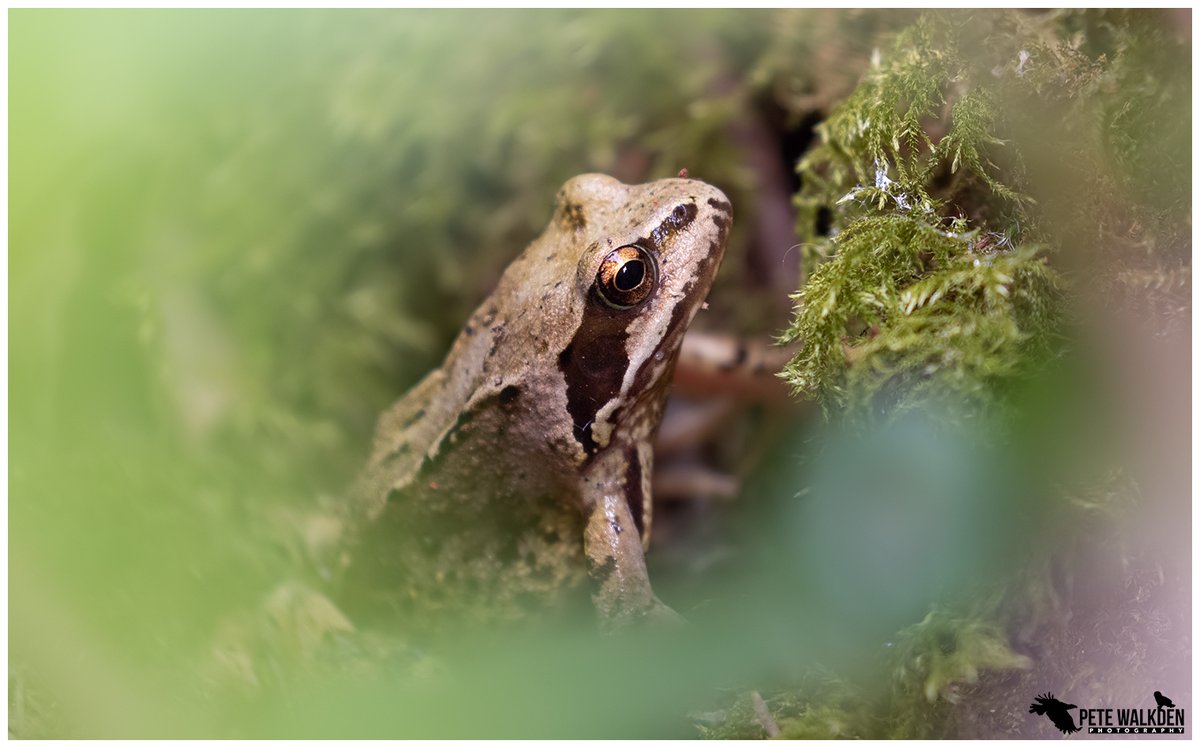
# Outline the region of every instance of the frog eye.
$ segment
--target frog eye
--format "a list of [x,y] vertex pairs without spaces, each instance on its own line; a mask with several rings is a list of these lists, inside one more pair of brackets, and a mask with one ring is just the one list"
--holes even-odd
[[652,254],[638,245],[626,245],[612,251],[604,259],[597,273],[595,287],[602,301],[614,309],[628,309],[644,301],[653,290],[657,282],[657,265]]

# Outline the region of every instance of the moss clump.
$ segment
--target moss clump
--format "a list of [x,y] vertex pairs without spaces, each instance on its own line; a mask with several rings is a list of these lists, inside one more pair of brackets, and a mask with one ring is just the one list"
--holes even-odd
[[[802,348],[783,374],[801,395],[817,397],[826,407],[860,412],[871,407],[894,412],[926,402],[932,395],[951,395],[957,404],[977,407],[993,400],[1006,384],[1052,352],[1055,333],[1062,323],[1061,277],[1048,266],[1048,254],[1031,221],[1020,152],[1005,136],[1003,49],[1022,46],[1013,38],[988,36],[984,45],[977,14],[925,15],[898,36],[889,53],[878,54],[858,89],[818,128],[822,142],[797,165],[804,185],[797,198],[812,276],[796,296],[797,313],[783,340],[802,341]],[[827,236],[814,235],[820,211],[832,216],[832,229]],[[1019,68],[1028,63],[1028,51],[1011,55]]]
[[[1032,664],[1029,658],[1012,651],[1007,636],[1001,628],[982,617],[956,613],[950,609],[938,607],[931,611],[922,621],[903,630],[897,636],[896,666],[893,671],[894,684],[900,703],[919,694],[929,706],[941,700],[952,703],[958,700],[955,689],[958,684],[975,684],[982,670],[1025,670]],[[923,711],[920,704],[911,704],[895,710],[896,720],[892,726],[892,737],[923,737],[933,724],[924,720],[913,720],[912,716]]]
[[778,731],[777,736],[787,739],[865,738],[872,734],[873,713],[877,713],[877,705],[863,692],[848,681],[823,668],[813,668],[802,679],[802,688],[763,693],[742,691],[726,709],[706,715],[711,723],[696,725],[701,737],[708,739],[760,739],[768,737],[767,722]]
[[[1070,285],[1097,283],[1102,291],[1154,309],[1166,319],[1180,319],[1191,274],[1186,252],[1186,170],[1167,162],[1186,163],[1189,142],[1180,129],[1189,118],[1173,101],[1186,100],[1185,77],[1171,72],[1181,53],[1160,16],[1133,13],[1069,12],[1038,14],[1007,11],[925,14],[876,54],[860,85],[816,128],[821,140],[797,165],[803,183],[796,200],[810,279],[797,295],[796,317],[783,340],[802,341],[802,349],[784,374],[800,394],[820,399],[827,408],[856,410],[869,403],[903,409],[938,391],[964,395],[969,408],[994,398],[1054,351],[1053,341],[1065,318],[1064,293]],[[1162,109],[1179,115],[1154,126],[1146,119]],[[885,387],[894,388],[884,404],[875,396]]]
[[805,341],[801,350],[784,374],[799,392],[817,396],[828,406],[898,410],[953,393],[961,404],[983,405],[998,392],[997,384],[1025,372],[1035,354],[1045,355],[1052,347],[1057,319],[1058,277],[1048,266],[1038,246],[1013,247],[1005,237],[967,230],[962,220],[947,225],[912,213],[892,213],[860,218],[833,239],[834,258],[822,265],[796,297],[801,309],[786,339]]
[[[1164,335],[1189,315],[1190,273],[1186,114],[1186,44],[1165,14],[1099,11],[1025,12],[928,13],[877,50],[859,86],[816,128],[820,141],[796,166],[803,182],[796,198],[808,280],[795,295],[795,317],[782,339],[800,346],[783,375],[799,395],[817,399],[831,418],[877,424],[913,410],[985,433],[998,444],[1039,444],[1039,433],[1050,428],[1066,443],[1093,442],[1096,423],[1070,410],[1085,380],[1063,387],[1064,372],[1080,373],[1088,314],[1103,321],[1115,306],[1145,324],[1136,334]],[[1007,513],[1060,530],[956,601],[968,614],[950,613],[946,599],[934,604],[927,619],[898,633],[891,663],[894,690],[880,707],[887,715],[871,734],[901,737],[937,736],[955,728],[944,704],[966,697],[1012,707],[981,692],[984,683],[1026,682],[1064,652],[1040,650],[1036,662],[1012,651],[1013,637],[1027,647],[1033,630],[1061,625],[1051,565],[1072,565],[1060,549],[1094,543],[1081,528],[1108,525],[1138,488],[1102,481],[1113,490],[1096,491],[1087,477],[1115,471],[1111,453],[1099,448],[1076,461],[1058,448],[1054,466],[1034,458],[1020,466],[1030,486],[1014,492]],[[1104,583],[1116,590],[1136,571],[1115,567]],[[1024,723],[1005,714],[1007,732],[1019,734]],[[1126,558],[1109,542],[1103,558]],[[1036,505],[1022,503],[1020,495],[1043,496]]]

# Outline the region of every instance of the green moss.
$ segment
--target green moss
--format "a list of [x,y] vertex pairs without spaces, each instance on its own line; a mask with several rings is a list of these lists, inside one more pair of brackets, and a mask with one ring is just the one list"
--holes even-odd
[[799,393],[819,397],[827,407],[898,412],[938,397],[950,397],[958,405],[987,406],[1007,381],[1021,374],[1051,350],[1058,318],[1059,280],[1037,246],[1015,248],[1002,236],[962,230],[964,221],[942,224],[912,214],[892,213],[858,219],[832,240],[833,258],[821,265],[797,295],[799,313],[785,340],[803,340],[801,351],[784,372]]
[[901,694],[920,693],[930,705],[940,699],[956,700],[950,689],[956,683],[976,683],[981,670],[1028,669],[1031,664],[1029,658],[1012,652],[1006,635],[997,625],[978,617],[959,614],[945,608],[935,608],[920,622],[901,631],[897,638],[896,666],[893,671],[896,686]]
[[[976,51],[981,22],[976,14],[928,14],[900,35],[888,52],[879,55],[856,91],[819,128],[822,143],[801,161],[800,231],[809,237],[811,278],[796,296],[796,317],[783,340],[802,341],[802,349],[784,373],[799,394],[818,398],[829,409],[902,411],[935,395],[947,395],[972,408],[989,402],[1007,383],[1047,354],[1062,312],[1058,305],[1062,279],[1047,267],[1046,247],[1028,238],[1033,234],[1026,220],[1031,200],[1022,192],[1024,176],[1019,153],[1005,137],[1001,76],[983,72],[991,58]],[[821,209],[833,213],[833,229],[827,237],[814,236],[815,216]],[[1028,63],[1028,53],[1016,56],[1018,67]]]
[[[900,411],[942,391],[972,409],[992,401],[1054,352],[1055,336],[1066,320],[1064,296],[1072,282],[1098,276],[1127,296],[1168,297],[1178,309],[1188,267],[1167,248],[1181,225],[1179,203],[1167,199],[1187,170],[1165,166],[1166,153],[1186,159],[1186,140],[1175,131],[1187,115],[1172,117],[1160,139],[1144,118],[1183,95],[1165,63],[1174,55],[1156,19],[1141,15],[1055,13],[1035,15],[1008,11],[926,14],[879,51],[856,90],[818,126],[820,141],[796,166],[803,183],[796,199],[809,279],[797,294],[796,317],[782,339],[802,346],[784,374],[800,395],[819,399],[828,411],[860,412],[867,406]],[[1054,268],[1079,269],[1084,251],[1108,255],[1126,249],[1119,263],[1091,264],[1084,273],[1063,274]],[[1085,21],[1106,32],[1089,35],[1073,29]],[[828,232],[817,234],[820,215],[830,216]],[[1123,185],[1154,188],[1124,191]]]
[[[817,128],[819,143],[799,161],[798,233],[804,242],[807,279],[795,295],[795,317],[781,339],[799,346],[783,375],[800,397],[816,399],[831,419],[871,423],[917,409],[953,424],[1005,424],[993,438],[1034,442],[1046,427],[1067,440],[1096,436],[1069,412],[1070,391],[1051,384],[1078,349],[1082,298],[1119,305],[1166,330],[1188,314],[1188,139],[1186,42],[1164,15],[1122,11],[974,12],[925,14],[879,49],[858,86]],[[1119,484],[1108,452],[1093,451],[1082,462],[1056,447],[1057,465],[1026,465],[1029,480],[1054,481],[1038,505],[1014,502],[1009,511],[1059,529],[1041,551],[1019,559],[965,600],[969,614],[953,614],[943,605],[898,635],[884,734],[899,737],[934,736],[947,721],[946,703],[964,696],[986,670],[999,679],[1032,663],[1011,650],[1010,635],[1056,624],[1063,611],[1048,570],[1057,544],[1085,543],[1078,528],[1101,526],[1128,511],[1137,486]],[[1035,393],[1050,386],[1054,401]]]
[[875,724],[874,715],[877,706],[861,689],[823,668],[814,668],[801,677],[802,685],[798,688],[760,694],[756,700],[754,692],[743,692],[734,697],[727,708],[711,715],[716,717],[713,724],[696,726],[701,737],[708,739],[761,739],[769,736],[764,722],[768,719],[778,731],[778,737],[786,739],[858,739],[870,737]]

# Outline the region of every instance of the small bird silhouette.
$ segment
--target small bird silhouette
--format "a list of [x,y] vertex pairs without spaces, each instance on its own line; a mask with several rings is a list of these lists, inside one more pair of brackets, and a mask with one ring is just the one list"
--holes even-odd
[[1174,708],[1175,706],[1172,700],[1165,696],[1159,691],[1154,691],[1154,698],[1159,708]]
[[1030,705],[1029,709],[1030,713],[1046,716],[1064,734],[1074,733],[1080,730],[1075,724],[1069,710],[1077,707],[1073,704],[1067,704],[1054,698],[1053,694],[1048,693],[1036,697],[1035,703]]

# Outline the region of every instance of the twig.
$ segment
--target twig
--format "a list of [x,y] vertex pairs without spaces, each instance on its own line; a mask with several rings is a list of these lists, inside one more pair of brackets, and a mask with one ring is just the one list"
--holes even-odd
[[759,692],[755,690],[751,692],[752,703],[756,717],[759,723],[763,728],[769,738],[776,738],[780,736],[780,731],[776,723],[772,717],[766,704]]

